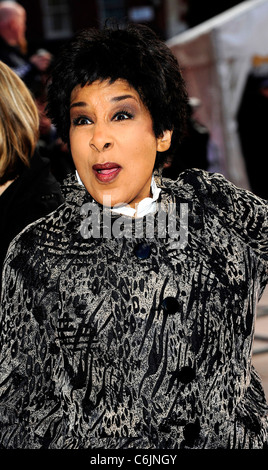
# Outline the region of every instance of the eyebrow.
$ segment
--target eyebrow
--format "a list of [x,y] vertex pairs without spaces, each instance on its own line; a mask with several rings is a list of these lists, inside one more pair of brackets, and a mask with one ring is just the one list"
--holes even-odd
[[70,106],[70,109],[76,107],[83,107],[87,106],[87,103],[85,102],[74,102],[76,103],[72,103]]
[[[111,99],[112,102],[117,102],[125,100],[130,98],[135,100],[136,102],[136,98],[134,96],[128,94],[124,95],[116,96],[112,98]],[[76,102],[70,105],[70,109],[76,107],[86,107],[87,105],[87,103],[82,101],[78,102]]]
[[116,101],[114,102],[120,101],[131,98],[132,99],[136,100],[137,99],[133,96],[128,94],[124,95],[117,96],[112,98],[111,101]]

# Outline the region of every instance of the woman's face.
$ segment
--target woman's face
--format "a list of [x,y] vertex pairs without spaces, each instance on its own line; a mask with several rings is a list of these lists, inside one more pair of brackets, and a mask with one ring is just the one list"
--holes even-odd
[[132,207],[144,198],[150,196],[150,184],[157,151],[164,151],[169,149],[172,131],[165,131],[162,137],[156,138],[153,129],[153,122],[149,112],[142,102],[138,93],[125,80],[118,80],[112,84],[107,81],[102,82],[98,81],[83,87],[78,86],[72,91],[70,103],[70,146],[75,166],[84,185],[93,198],[101,204],[107,205],[107,196],[111,201],[111,205],[127,203]]

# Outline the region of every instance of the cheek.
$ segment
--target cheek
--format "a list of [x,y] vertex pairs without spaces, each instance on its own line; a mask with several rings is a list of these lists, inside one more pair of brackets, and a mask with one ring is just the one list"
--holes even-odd
[[76,135],[74,135],[70,134],[70,147],[73,158],[75,160],[79,159],[83,160],[83,158],[86,158],[86,152],[87,150],[84,139]]
[[156,144],[156,140],[154,136],[149,134],[148,134],[141,136],[137,146],[137,140],[136,142],[137,154],[141,165],[145,168],[151,168],[151,166],[155,164],[154,163],[156,157],[157,149]]

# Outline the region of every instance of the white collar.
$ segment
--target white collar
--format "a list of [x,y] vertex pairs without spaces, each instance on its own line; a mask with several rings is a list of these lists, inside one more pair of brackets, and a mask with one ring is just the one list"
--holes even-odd
[[[127,203],[116,206],[111,209],[113,213],[125,215],[133,217],[142,217],[150,213],[154,213],[156,210],[156,202],[161,191],[161,189],[156,185],[153,174],[152,176],[151,183],[151,187],[152,197],[147,197],[140,201],[136,206],[136,208],[132,208]],[[83,185],[83,184],[76,169],[76,176],[79,184]]]

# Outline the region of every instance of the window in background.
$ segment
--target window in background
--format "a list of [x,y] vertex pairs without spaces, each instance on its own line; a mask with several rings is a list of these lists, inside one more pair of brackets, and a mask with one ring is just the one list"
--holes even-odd
[[72,30],[70,16],[69,4],[68,0],[41,0],[41,4],[43,12],[43,19],[44,31],[46,39],[58,39],[68,37],[72,34]]
[[125,17],[126,19],[126,14],[125,1],[123,0],[98,0],[98,6],[100,14],[101,22],[103,25],[107,19],[114,18],[118,20],[124,20]]

